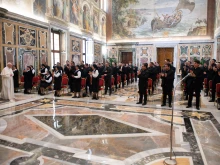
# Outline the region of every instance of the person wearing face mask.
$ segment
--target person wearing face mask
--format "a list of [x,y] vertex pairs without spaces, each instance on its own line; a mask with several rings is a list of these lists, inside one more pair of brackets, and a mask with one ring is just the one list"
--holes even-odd
[[30,92],[32,88],[32,80],[33,76],[32,73],[30,65],[29,67],[28,65],[24,71],[23,70],[24,80],[24,94],[31,94],[31,92]]

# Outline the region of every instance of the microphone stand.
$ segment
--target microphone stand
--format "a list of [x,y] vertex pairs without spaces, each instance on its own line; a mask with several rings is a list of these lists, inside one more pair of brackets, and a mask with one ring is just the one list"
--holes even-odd
[[165,165],[177,165],[177,163],[176,159],[172,159],[173,143],[172,145],[173,139],[173,135],[172,137],[173,129],[173,119],[174,107],[175,93],[177,86],[189,76],[191,75],[190,73],[187,75],[175,85],[173,92],[172,108],[172,113],[171,122],[170,137],[170,158],[165,159],[164,162]]

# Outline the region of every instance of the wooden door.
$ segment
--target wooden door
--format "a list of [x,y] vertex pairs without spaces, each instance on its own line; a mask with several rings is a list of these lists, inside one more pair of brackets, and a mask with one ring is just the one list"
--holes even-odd
[[121,61],[121,62],[125,64],[132,63],[132,52],[122,52]]
[[173,62],[174,48],[157,48],[157,62],[161,65],[159,66],[163,66],[165,64],[165,60],[168,59],[170,59],[171,62]]

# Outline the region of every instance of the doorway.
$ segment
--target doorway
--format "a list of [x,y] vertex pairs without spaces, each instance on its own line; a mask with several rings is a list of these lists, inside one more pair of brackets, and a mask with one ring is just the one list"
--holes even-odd
[[174,48],[157,48],[157,61],[161,67],[162,66],[165,64],[165,60],[168,59],[170,59],[171,62],[173,62],[174,52]]
[[132,54],[134,53],[130,52],[122,52],[121,55],[121,62],[125,64],[132,63]]

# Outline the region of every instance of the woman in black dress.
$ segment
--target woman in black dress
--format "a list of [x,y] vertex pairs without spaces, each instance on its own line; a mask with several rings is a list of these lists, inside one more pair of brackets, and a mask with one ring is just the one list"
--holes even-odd
[[14,85],[14,92],[17,93],[18,92],[19,84],[19,71],[18,71],[16,66],[14,64],[12,68],[13,69],[14,77],[13,75]]
[[93,98],[91,99],[95,99],[98,100],[99,98],[98,99],[99,84],[99,73],[98,68],[96,64],[93,64],[92,69],[94,71],[90,72],[90,74],[92,77],[92,84]]
[[38,93],[41,95],[45,95],[45,89],[48,87],[52,84],[52,76],[50,71],[47,71],[45,76],[41,79],[40,86],[40,91]]
[[62,73],[61,72],[63,71],[58,70],[58,68],[56,65],[54,68],[54,88],[55,92],[54,96],[60,97],[62,95],[60,94],[62,79]]
[[33,79],[31,68],[30,66],[27,66],[26,70],[23,71],[24,79],[24,94],[31,94],[31,92],[30,92],[32,88],[32,77]]

